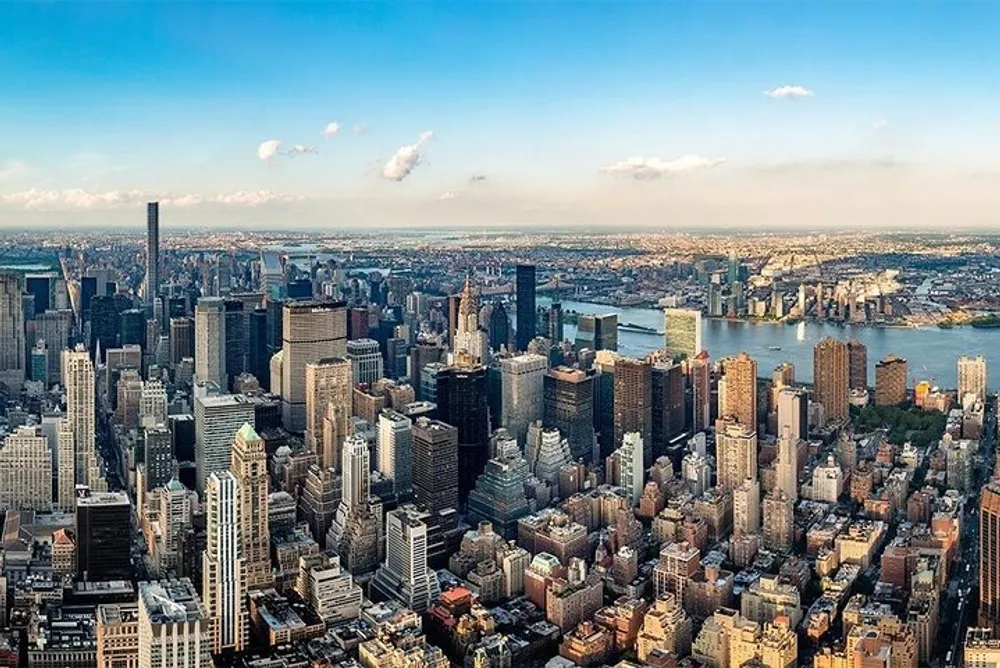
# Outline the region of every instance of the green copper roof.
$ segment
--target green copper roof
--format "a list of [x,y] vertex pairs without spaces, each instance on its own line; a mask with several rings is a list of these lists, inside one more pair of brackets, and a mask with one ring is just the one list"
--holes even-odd
[[260,440],[260,437],[252,426],[248,423],[246,423],[237,431],[237,436],[243,440],[248,441],[255,441]]

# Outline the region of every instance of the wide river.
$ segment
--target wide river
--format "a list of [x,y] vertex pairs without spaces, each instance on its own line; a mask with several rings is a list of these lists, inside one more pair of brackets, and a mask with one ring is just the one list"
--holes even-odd
[[[891,353],[909,360],[910,386],[916,380],[928,380],[947,389],[957,387],[957,358],[963,354],[980,354],[987,358],[987,370],[1000,370],[1000,328],[991,329],[922,327],[918,329],[845,326],[809,322],[794,325],[715,320],[703,320],[703,344],[713,359],[719,358],[745,351],[757,360],[759,376],[769,376],[772,369],[785,360],[795,364],[797,381],[812,382],[813,346],[828,335],[845,341],[856,337],[868,347],[869,383],[874,384],[874,364]],[[619,308],[582,302],[562,300],[562,310],[588,314],[617,313],[620,324],[631,323],[663,330],[662,310],[642,308]],[[659,334],[618,330],[619,353],[640,358],[663,345],[663,337]],[[567,323],[564,336],[571,341],[575,338],[576,327]],[[988,379],[989,386],[995,390],[999,376],[996,371]],[[548,306],[552,300],[540,296],[537,303]]]

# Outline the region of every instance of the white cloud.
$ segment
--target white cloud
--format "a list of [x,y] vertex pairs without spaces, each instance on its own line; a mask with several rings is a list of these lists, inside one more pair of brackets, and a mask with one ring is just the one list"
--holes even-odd
[[658,158],[633,157],[604,167],[601,171],[606,174],[631,178],[638,180],[650,180],[690,173],[696,171],[713,168],[725,162],[726,158],[708,158],[690,155],[681,157],[671,161],[664,161]]
[[423,156],[421,151],[424,145],[433,138],[434,134],[430,131],[425,131],[419,135],[417,141],[413,144],[402,146],[384,166],[381,172],[382,177],[399,182],[406,178],[413,170],[417,166],[422,162]]
[[288,157],[294,157],[309,154],[317,154],[318,150],[313,146],[298,144],[296,144],[284,154]]
[[353,126],[352,131],[355,135],[359,135],[364,134],[367,130],[367,124],[359,122]]
[[279,150],[282,144],[281,140],[268,140],[260,143],[257,154],[260,160],[267,162],[271,162],[279,154]]
[[29,171],[29,168],[27,164],[19,160],[14,159],[10,159],[0,164],[0,181],[17,177],[23,175]]
[[783,85],[769,91],[765,91],[765,95],[773,99],[797,99],[813,97],[815,92],[805,87],[796,85]]
[[341,128],[340,124],[337,122],[329,122],[324,128],[321,134],[327,139],[329,139],[337,135]]
[[193,193],[181,194],[133,190],[92,191],[79,188],[63,189],[48,189],[32,188],[27,190],[0,194],[0,205],[24,210],[39,211],[72,211],[118,209],[141,206],[150,201],[156,200],[166,207],[188,208],[203,205],[217,205],[235,207],[255,207],[268,204],[302,201],[302,196],[274,192],[269,190],[251,191],[239,191],[208,196]]
[[438,201],[448,201],[453,200],[457,198],[457,195],[451,191],[447,191],[443,193],[438,197]]
[[873,123],[873,129],[876,131],[880,131],[886,129],[888,126],[888,121],[883,118],[877,118]]

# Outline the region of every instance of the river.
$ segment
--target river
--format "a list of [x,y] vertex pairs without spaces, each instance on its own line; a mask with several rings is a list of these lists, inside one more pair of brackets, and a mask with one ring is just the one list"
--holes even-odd
[[[868,347],[869,383],[874,384],[874,364],[891,353],[909,360],[910,387],[915,380],[928,380],[947,389],[957,387],[957,358],[963,354],[980,354],[987,358],[987,369],[1000,370],[1000,328],[982,329],[963,327],[944,329],[933,327],[914,328],[842,326],[811,322],[793,325],[705,319],[703,323],[703,344],[713,359],[719,358],[745,351],[757,360],[759,376],[769,376],[772,369],[785,360],[795,364],[797,381],[812,382],[812,348],[818,342],[829,335],[844,340],[857,338]],[[590,303],[562,300],[562,310],[588,314],[617,313],[620,324],[631,323],[663,330],[662,310],[642,308],[618,308]],[[662,335],[618,329],[619,353],[640,358],[663,345]],[[567,323],[564,336],[571,341],[575,338],[576,327]],[[539,296],[538,305],[550,305],[551,299]],[[1000,377],[995,375],[988,380],[991,389],[997,389],[993,378]]]

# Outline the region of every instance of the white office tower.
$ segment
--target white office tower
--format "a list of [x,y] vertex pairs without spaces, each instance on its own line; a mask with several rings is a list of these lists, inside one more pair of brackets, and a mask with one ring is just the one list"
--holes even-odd
[[136,666],[140,668],[209,668],[213,666],[211,641],[213,622],[211,613],[202,602],[189,578],[177,580],[165,580],[157,582],[140,582],[139,587],[138,636],[138,654]]
[[[302,433],[306,426],[306,392],[305,373],[307,364],[334,357],[343,357],[346,353],[347,328],[346,305],[342,302],[296,301],[284,303],[282,317],[282,353],[276,369],[280,372],[280,391],[282,402],[282,420],[284,428],[293,433]],[[272,360],[272,375],[276,367]],[[272,390],[277,387],[272,380]]]
[[747,477],[742,484],[733,490],[734,518],[733,516],[734,535],[738,538],[745,535],[756,534],[760,533],[761,516],[760,483],[756,480]]
[[637,505],[643,491],[644,481],[643,456],[643,440],[639,432],[629,432],[624,435],[622,445],[617,450],[620,470],[620,486],[624,488],[628,494],[632,506]]
[[13,396],[19,392],[25,379],[26,371],[25,327],[22,297],[23,281],[20,275],[10,272],[1,272],[0,277],[0,383],[5,384]]
[[393,490],[397,498],[409,498],[412,494],[412,423],[409,418],[396,411],[383,409],[379,417],[377,437],[377,467],[382,474],[393,481]]
[[75,474],[74,435],[70,422],[64,418],[59,418],[57,425],[56,435],[57,467],[57,491],[56,506],[61,510],[69,512],[75,508]]
[[241,498],[239,481],[230,471],[212,472],[208,479],[205,492],[205,505],[207,534],[206,547],[203,553],[203,583],[202,592],[209,617],[215,620],[212,650],[215,654],[225,649],[242,650],[245,644],[247,628],[243,604],[245,565],[241,549],[240,522],[239,514]]
[[463,291],[460,299],[454,339],[451,343],[452,350],[458,362],[472,364],[488,362],[489,345],[488,334],[480,327],[478,300],[467,276]]
[[221,388],[227,388],[226,361],[226,328],[225,303],[223,299],[216,297],[203,297],[198,299],[195,310],[195,375],[197,380],[213,382]]
[[966,396],[974,395],[973,403],[977,401],[985,401],[987,389],[987,364],[985,358],[980,355],[973,357],[963,355],[958,358],[958,400],[964,406],[967,402]]
[[49,449],[48,437],[38,427],[19,427],[5,438],[0,449],[0,510],[25,510],[46,511],[52,507],[52,454]]
[[307,447],[318,455],[320,468],[338,468],[340,461],[340,450],[343,440],[350,435],[350,420],[352,413],[353,371],[351,361],[340,356],[308,363],[305,368],[306,412],[305,438]]
[[66,419],[69,423],[74,436],[75,484],[88,486],[92,491],[106,491],[106,483],[101,475],[95,448],[95,413],[96,409],[95,388],[96,381],[94,366],[86,350],[79,344],[75,350],[65,350],[62,354],[62,371],[63,383],[66,389]]
[[682,478],[686,485],[688,490],[693,496],[697,497],[704,493],[710,486],[711,467],[706,457],[698,452],[690,452],[684,456],[682,463]]
[[344,442],[342,458],[342,496],[327,536],[327,545],[340,545],[349,520],[352,514],[363,509],[370,495],[370,454],[367,441],[363,435],[355,435]]
[[347,358],[351,361],[353,374],[356,383],[371,385],[383,377],[383,359],[378,342],[372,339],[366,338],[347,341],[346,348]]
[[798,497],[798,440],[791,437],[787,429],[778,439],[778,451],[776,465],[776,487],[786,495],[788,499],[795,501]]
[[230,469],[232,446],[237,431],[246,423],[255,424],[254,406],[247,397],[240,395],[215,395],[213,396],[197,396],[194,403],[195,427],[196,484],[199,492],[204,491],[207,478],[211,473]]
[[418,613],[423,613],[429,605],[440,593],[440,587],[435,572],[427,566],[427,526],[419,518],[419,513],[412,507],[402,507],[386,514],[386,561],[378,570],[372,582],[372,591],[385,599],[394,599]]
[[795,441],[808,439],[809,419],[809,406],[808,393],[800,388],[784,387],[777,392],[777,433],[781,435],[787,432],[791,439]]
[[544,380],[548,367],[548,360],[545,356],[529,353],[500,360],[502,391],[501,425],[507,429],[511,436],[523,442],[527,434],[529,425],[543,418],[544,408]]
[[334,553],[299,556],[299,570],[295,588],[297,592],[313,609],[328,626],[354,620],[359,617],[363,594],[361,587],[354,582],[352,574],[342,567],[338,555]]
[[538,479],[555,484],[562,466],[572,461],[570,446],[567,440],[562,437],[558,429],[543,429],[541,421],[537,421],[529,427],[527,441],[527,458],[530,470]]
[[158,380],[143,381],[140,397],[139,410],[139,421],[142,426],[148,426],[167,423],[167,394],[164,385]]

